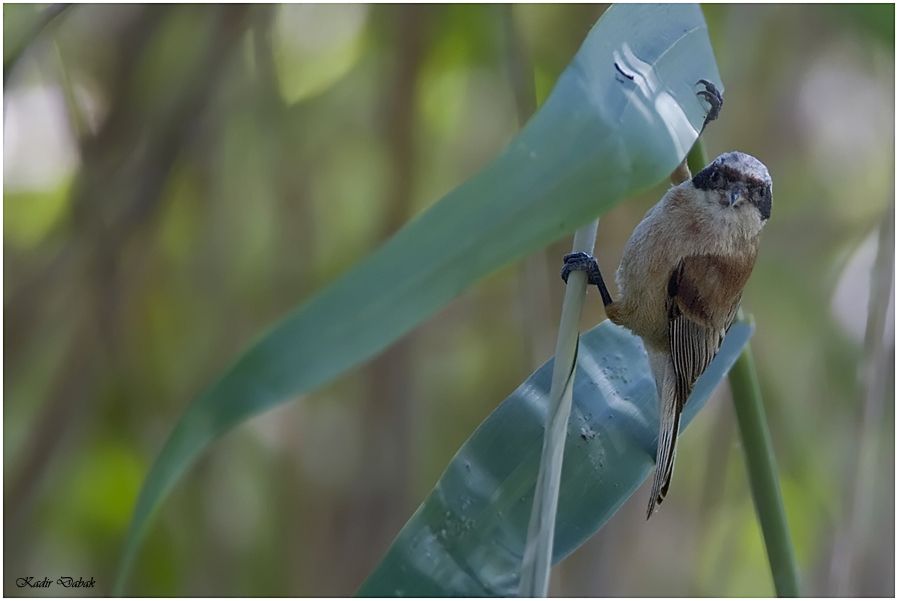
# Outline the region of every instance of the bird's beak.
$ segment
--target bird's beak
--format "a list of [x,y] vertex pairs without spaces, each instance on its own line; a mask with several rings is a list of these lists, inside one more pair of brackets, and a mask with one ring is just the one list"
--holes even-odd
[[742,186],[736,186],[733,187],[730,191],[730,195],[729,199],[731,208],[737,205],[739,201],[744,199],[747,197],[747,193],[746,189]]

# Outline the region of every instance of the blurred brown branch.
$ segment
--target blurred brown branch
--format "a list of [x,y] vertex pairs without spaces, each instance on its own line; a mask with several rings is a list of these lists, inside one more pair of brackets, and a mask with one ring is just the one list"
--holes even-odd
[[[342,594],[351,594],[375,566],[409,515],[412,505],[409,495],[415,454],[413,446],[416,418],[413,371],[417,334],[411,333],[398,341],[370,363],[364,374],[368,391],[362,408],[366,455],[349,496],[340,536],[341,556],[360,546],[366,550],[348,571]],[[401,228],[410,217],[414,204],[413,194],[419,169],[416,154],[417,89],[430,26],[438,7],[408,5],[403,7],[385,7],[381,16],[389,20],[394,41],[391,59],[390,84],[385,87],[379,110],[385,114],[383,133],[390,158],[390,177],[387,196],[382,202],[384,216],[379,237],[384,240]]]

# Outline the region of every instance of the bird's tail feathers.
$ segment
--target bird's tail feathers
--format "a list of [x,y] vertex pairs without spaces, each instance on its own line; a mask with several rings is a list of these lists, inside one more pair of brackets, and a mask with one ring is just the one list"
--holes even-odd
[[648,506],[646,519],[650,518],[656,507],[660,505],[667,494],[673,470],[681,411],[681,407],[675,398],[667,398],[668,395],[672,397],[673,390],[669,387],[664,387],[668,389],[662,403],[661,423],[656,458],[656,467],[652,489]]

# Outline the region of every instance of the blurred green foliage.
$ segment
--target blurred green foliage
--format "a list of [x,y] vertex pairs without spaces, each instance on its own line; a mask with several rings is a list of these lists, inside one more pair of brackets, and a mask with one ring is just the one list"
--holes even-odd
[[[267,325],[379,245],[406,221],[497,155],[518,128],[503,55],[501,19],[492,7],[462,5],[298,7],[77,5],[48,20],[41,5],[4,5],[4,78],[4,558],[4,594],[22,594],[12,579],[27,574],[83,574],[108,591],[139,481],[186,403]],[[889,270],[873,272],[880,224],[894,198],[894,8],[890,6],[709,5],[705,10],[727,97],[725,113],[704,135],[709,154],[737,148],[762,158],[773,175],[775,207],[744,302],[758,323],[753,345],[806,593],[894,596],[894,361],[893,315],[892,300],[868,292]],[[561,305],[556,263],[567,245],[561,242],[485,279],[385,353],[305,399],[259,417],[223,440],[175,492],[150,535],[133,590],[143,595],[347,595],[357,588],[471,430],[548,354],[530,323],[553,331]],[[599,535],[559,566],[552,593],[570,595],[767,595],[766,561],[749,496],[725,389],[692,425],[679,450],[678,486],[648,527],[639,501],[626,504]],[[513,10],[534,67],[538,94],[542,99],[604,7],[526,5]],[[598,259],[610,274],[632,227],[664,190],[661,186],[610,211],[599,228]],[[889,315],[885,332],[864,332],[870,311]],[[596,300],[583,317],[584,328],[604,317]]]

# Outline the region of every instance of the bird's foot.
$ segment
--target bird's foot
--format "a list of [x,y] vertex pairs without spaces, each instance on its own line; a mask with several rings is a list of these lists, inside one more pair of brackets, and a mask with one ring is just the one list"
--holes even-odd
[[603,301],[606,306],[613,302],[605,284],[597,262],[595,258],[587,253],[583,252],[573,252],[565,255],[563,259],[564,264],[561,273],[561,278],[567,283],[570,273],[574,271],[586,271],[588,284],[597,286]]
[[570,273],[574,271],[583,271],[587,273],[589,284],[596,284],[595,278],[597,273],[599,273],[599,268],[596,259],[587,253],[583,252],[575,252],[564,255],[563,260],[563,267],[561,273],[561,277],[566,284]]
[[710,108],[703,123],[702,130],[711,122],[718,118],[724,102],[723,96],[716,86],[711,82],[705,79],[701,79],[696,82],[696,85],[702,85],[705,89],[701,90],[696,93],[699,97],[704,99],[710,106]]

